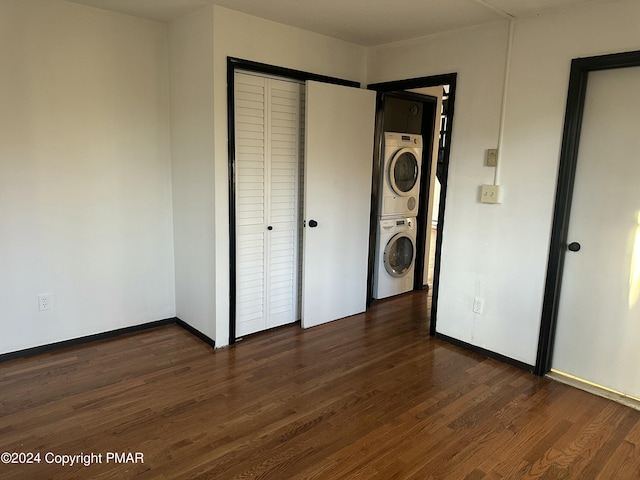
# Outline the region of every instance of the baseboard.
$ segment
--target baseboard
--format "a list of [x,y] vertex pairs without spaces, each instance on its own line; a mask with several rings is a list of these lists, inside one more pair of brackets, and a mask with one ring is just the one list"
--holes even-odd
[[620,403],[636,410],[640,410],[640,399],[601,386],[581,379],[564,373],[552,370],[544,376],[558,382],[613,401]]
[[500,354],[468,343],[440,333],[436,332],[435,337],[436,338],[479,354],[486,357],[502,362],[523,370],[533,373],[535,369],[535,367],[515,359]]
[[208,344],[213,348],[215,348],[215,340],[214,340],[180,319],[176,318],[175,323],[203,341]]
[[0,362],[33,356],[64,348],[107,339],[123,335],[142,331],[167,325],[176,324],[183,328],[206,343],[215,348],[215,341],[176,317],[173,317],[142,324],[76,338],[21,350],[0,354]]

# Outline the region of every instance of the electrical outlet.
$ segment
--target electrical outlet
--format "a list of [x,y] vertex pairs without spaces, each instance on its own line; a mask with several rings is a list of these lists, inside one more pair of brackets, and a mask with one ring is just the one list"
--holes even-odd
[[39,310],[41,311],[46,310],[50,310],[51,308],[51,294],[41,294],[39,295],[38,296],[38,300]]
[[485,301],[481,299],[476,297],[475,299],[474,297],[473,308],[473,312],[477,314],[482,314],[483,310],[484,302]]
[[500,203],[501,199],[500,185],[481,185],[481,203],[494,204]]

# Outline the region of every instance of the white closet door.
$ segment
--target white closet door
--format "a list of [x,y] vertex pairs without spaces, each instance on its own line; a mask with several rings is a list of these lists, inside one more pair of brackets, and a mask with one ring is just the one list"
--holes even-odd
[[296,83],[273,80],[267,80],[268,86],[269,111],[268,128],[270,159],[269,167],[270,177],[268,223],[272,230],[268,230],[268,241],[269,247],[267,267],[269,273],[268,280],[268,304],[267,329],[296,321],[297,311],[298,224],[297,220],[298,206],[298,176],[299,154],[298,140],[300,103],[299,101],[301,85]]
[[[366,307],[368,257],[375,108],[375,92],[367,90],[307,81],[306,93],[305,213],[306,225],[304,232],[303,327],[309,327],[362,312]],[[318,223],[312,228],[312,220]]]
[[236,157],[235,162],[236,204],[236,333],[238,337],[295,321],[297,317],[298,197],[299,100],[301,84],[237,73],[235,79],[235,129]]
[[266,150],[265,122],[266,104],[266,87],[264,79],[242,74],[235,74],[235,145],[236,149],[235,170],[236,200],[236,335],[239,336],[264,329],[266,300],[265,293],[266,216],[265,212]]

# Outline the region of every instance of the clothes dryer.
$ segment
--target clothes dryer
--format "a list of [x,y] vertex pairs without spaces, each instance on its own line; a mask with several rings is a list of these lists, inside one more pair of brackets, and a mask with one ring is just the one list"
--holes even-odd
[[418,210],[423,143],[421,135],[390,132],[384,132],[384,154],[381,179],[379,217],[399,216],[412,217],[417,216]]
[[376,256],[376,265],[374,273],[374,288],[373,297],[379,299],[413,290],[414,276],[414,268],[416,252],[416,218],[402,218],[383,218],[379,220]]

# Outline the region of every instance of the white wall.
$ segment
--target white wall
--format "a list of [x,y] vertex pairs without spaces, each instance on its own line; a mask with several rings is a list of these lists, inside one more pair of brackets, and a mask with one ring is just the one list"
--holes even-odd
[[214,180],[214,116],[213,41],[213,7],[207,7],[170,24],[171,115],[171,142],[176,280],[176,308],[178,317],[210,338],[215,338],[215,244],[214,217],[215,203]]
[[228,56],[355,81],[365,81],[366,49],[362,47],[299,29],[261,19],[214,5],[214,105],[215,145],[215,245],[211,245],[215,252],[215,289],[216,303],[215,308],[216,330],[215,334],[216,346],[227,345],[229,336],[229,248],[227,110],[227,90],[226,81]]
[[[437,329],[441,333],[530,364],[535,363],[555,188],[570,64],[571,58],[640,49],[640,3],[621,2],[598,5],[516,21],[500,180],[506,194],[501,205],[483,205],[478,202],[478,185],[493,182],[493,168],[483,167],[484,149],[496,147],[508,29],[506,22],[437,35],[405,43],[372,48],[369,52],[369,83],[454,72],[458,72],[458,82],[444,228]],[[472,314],[473,297],[485,299],[484,315]]]
[[[497,231],[519,232],[498,246],[503,252],[494,259],[496,273],[512,271],[496,281],[496,290],[500,292],[501,318],[496,324],[497,339],[502,346],[510,343],[512,337],[519,338],[524,350],[517,357],[533,364],[537,344],[557,174],[571,59],[576,58],[640,49],[640,3],[622,2],[589,6],[573,11],[524,20],[516,24],[506,121],[501,178],[506,190],[506,198]],[[532,285],[526,289],[513,288],[523,277]],[[511,265],[523,265],[515,271]]]
[[[166,26],[57,0],[3,0],[0,4],[0,284],[0,354],[175,316],[169,141],[168,81],[168,51]],[[37,294],[53,294],[52,310],[38,312]]]
[[[516,22],[501,174],[506,196],[499,206],[478,204],[478,186],[493,181],[493,169],[483,166],[484,149],[496,147],[508,26],[502,22],[369,49],[213,6],[171,24],[172,149],[169,145],[169,45],[166,25],[56,0],[3,0],[0,5],[0,255],[1,353],[166,318],[177,314],[223,346],[228,342],[229,280],[226,60],[229,56],[370,83],[455,72],[459,73],[446,210],[438,318],[439,332],[531,364],[535,358],[570,58],[639,49],[640,4],[632,2],[606,3]],[[53,294],[53,310],[39,313],[36,298],[39,293]],[[484,315],[473,315],[470,307],[475,296],[485,299]],[[176,270],[172,265],[175,232]],[[176,198],[172,208],[172,183]]]

